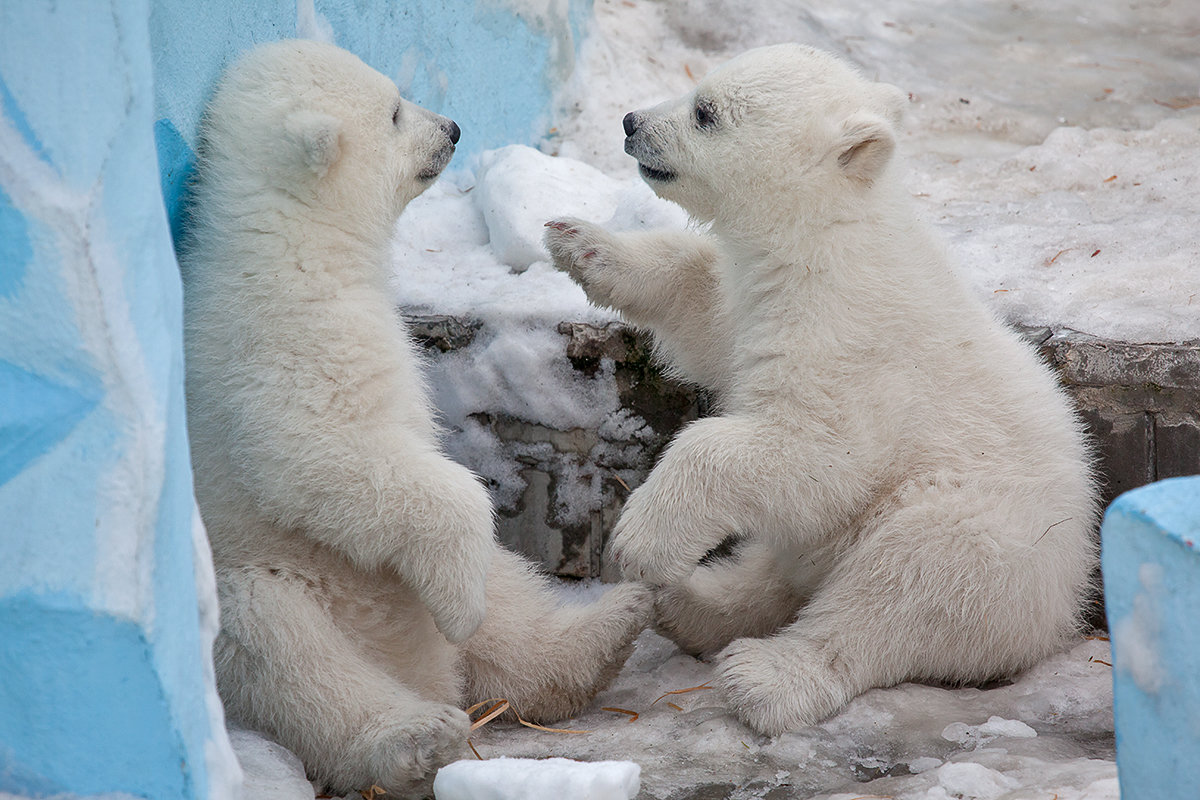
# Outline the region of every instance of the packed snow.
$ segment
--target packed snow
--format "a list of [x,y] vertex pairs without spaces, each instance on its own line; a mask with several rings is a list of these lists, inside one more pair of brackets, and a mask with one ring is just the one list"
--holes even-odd
[[[615,683],[595,699],[588,711],[556,726],[573,733],[540,730],[494,720],[471,734],[471,744],[482,759],[510,758],[511,778],[484,769],[496,788],[473,795],[463,788],[480,777],[470,775],[451,783],[452,794],[438,789],[438,800],[544,796],[514,793],[556,770],[516,759],[569,759],[584,762],[632,762],[639,767],[641,800],[752,800],[848,800],[867,797],[900,800],[993,800],[1016,798],[1075,800],[1119,800],[1114,757],[1110,650],[1104,638],[1087,638],[1007,684],[962,689],[912,684],[868,691],[831,718],[815,726],[776,737],[760,736],[734,718],[710,684],[712,665],[683,654],[667,640],[647,630]],[[294,756],[253,734],[238,732],[232,737],[248,779],[246,797],[267,800],[312,800],[314,794]],[[588,602],[605,589],[599,583],[563,585],[566,602]],[[358,792],[347,794],[344,800],[358,800]]]
[[[1195,159],[1200,149],[1200,5],[1188,0],[1145,2],[1066,0],[1058,3],[817,0],[800,9],[786,0],[598,0],[573,78],[561,89],[555,126],[537,148],[510,146],[459,164],[406,210],[395,231],[393,284],[398,304],[413,314],[449,314],[483,322],[471,346],[432,359],[428,368],[453,455],[490,478],[500,504],[515,501],[523,487],[513,454],[474,415],[508,416],[561,431],[638,426],[617,404],[611,369],[587,377],[569,367],[556,326],[561,321],[604,323],[616,317],[588,304],[581,290],[550,266],[540,241],[545,220],[572,214],[620,229],[688,226],[685,213],[651,194],[622,150],[621,116],[688,91],[707,70],[748,47],[782,41],[800,41],[847,55],[870,75],[911,93],[900,144],[910,190],[926,219],[942,233],[966,280],[1000,315],[1018,324],[1064,327],[1122,341],[1165,342],[1200,339],[1200,174]],[[480,756],[632,761],[641,767],[641,798],[691,797],[937,800],[1030,797],[1065,800],[1117,800],[1109,646],[1090,637],[1005,685],[961,689],[909,684],[868,692],[818,726],[775,737],[759,736],[736,720],[708,684],[713,670],[648,630],[614,685],[566,727],[588,733],[553,733],[495,721],[471,735]]]
[[[587,733],[550,733],[511,723],[492,722],[473,733],[470,741],[481,757],[567,758],[583,760],[632,760],[641,766],[641,799],[687,798],[701,787],[713,787],[697,797],[846,800],[865,797],[887,797],[906,800],[997,800],[1002,797],[1119,800],[1114,760],[1110,645],[1102,638],[1087,638],[1007,684],[965,689],[909,684],[866,692],[835,716],[815,726],[776,737],[760,736],[734,718],[710,684],[713,666],[681,653],[672,643],[649,630],[638,639],[633,654],[612,686],[598,696],[587,712],[558,726]],[[568,598],[593,596],[604,587],[588,583],[563,587]]]

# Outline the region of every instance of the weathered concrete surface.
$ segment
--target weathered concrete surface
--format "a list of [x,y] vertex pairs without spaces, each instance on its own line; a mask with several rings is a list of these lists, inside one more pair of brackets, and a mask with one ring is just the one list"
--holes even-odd
[[[565,321],[556,327],[563,340],[563,355],[581,374],[590,375],[611,362],[621,407],[647,424],[635,429],[557,431],[508,416],[474,415],[500,440],[511,445],[527,485],[518,502],[499,508],[501,541],[538,561],[549,572],[568,577],[607,577],[601,556],[605,540],[631,488],[640,484],[671,437],[684,424],[708,413],[712,400],[703,392],[668,378],[651,360],[650,338],[617,321],[601,326]],[[1163,478],[1200,473],[1200,341],[1169,344],[1141,344],[1110,341],[1064,329],[1021,328],[1057,372],[1087,424],[1096,445],[1105,505],[1122,492]],[[408,317],[415,335],[433,357],[468,346],[482,326],[478,321],[439,317]],[[599,489],[590,495],[578,489],[590,482]]]
[[1091,430],[1099,451],[1099,463],[1106,507],[1118,494],[1156,480],[1200,473],[1200,340],[1169,344],[1142,344],[1111,341],[1063,329],[1048,336],[1040,343],[1042,355],[1055,366]]

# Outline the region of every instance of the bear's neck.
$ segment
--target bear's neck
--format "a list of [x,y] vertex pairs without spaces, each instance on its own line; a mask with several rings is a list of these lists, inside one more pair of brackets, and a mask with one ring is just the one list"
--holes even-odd
[[876,347],[879,341],[895,334],[895,320],[908,318],[904,308],[929,306],[929,297],[944,295],[953,279],[941,252],[912,214],[902,211],[883,217],[819,226],[804,225],[757,232],[759,240],[713,226],[722,244],[724,257],[720,260],[720,286],[726,311],[733,324],[736,396],[777,398],[782,386],[801,386],[809,357],[826,364],[833,353],[844,353],[849,361],[859,349]]
[[202,196],[197,206],[207,213],[195,219],[192,235],[197,246],[208,252],[222,253],[226,256],[214,262],[236,267],[239,272],[292,270],[334,279],[341,285],[366,284],[385,287],[391,225],[352,218],[312,206],[275,190],[265,189],[271,195],[253,194],[238,201],[225,197],[221,203],[205,202]]

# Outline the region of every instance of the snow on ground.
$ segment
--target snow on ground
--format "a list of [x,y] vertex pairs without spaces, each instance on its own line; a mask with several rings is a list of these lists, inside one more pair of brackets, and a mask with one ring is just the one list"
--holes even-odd
[[712,666],[682,653],[667,640],[648,630],[638,640],[633,654],[611,688],[599,695],[586,713],[558,724],[560,728],[589,731],[581,734],[551,733],[495,721],[474,732],[470,740],[482,757],[561,757],[585,760],[632,760],[641,766],[641,798],[671,798],[703,786],[714,786],[703,798],[809,798],[827,800],[872,797],[918,800],[1029,798],[1071,800],[1119,800],[1114,760],[1111,673],[1108,642],[1087,638],[1006,685],[961,689],[909,684],[866,692],[835,716],[814,727],[775,737],[759,736],[728,712],[714,689],[666,694],[705,685],[712,677]]
[[[801,10],[786,0],[598,0],[575,76],[562,90],[557,126],[539,148],[506,147],[457,168],[410,206],[396,229],[394,286],[399,303],[416,312],[466,315],[486,323],[472,345],[431,364],[435,398],[450,429],[453,454],[495,480],[502,500],[521,491],[510,453],[470,417],[477,412],[501,413],[562,430],[621,423],[610,373],[584,378],[567,367],[555,325],[562,320],[602,322],[614,317],[588,305],[581,291],[547,264],[540,240],[544,220],[571,214],[625,228],[687,225],[682,212],[650,194],[622,149],[623,113],[687,92],[707,70],[750,46],[795,40],[846,54],[872,76],[908,90],[911,102],[900,143],[911,191],[927,219],[941,231],[968,282],[1007,319],[1024,324],[1063,326],[1122,341],[1155,342],[1200,339],[1200,168],[1200,6],[1190,0],[1019,2],[816,0]],[[482,755],[630,759],[642,765],[642,797],[665,798],[687,786],[721,784],[712,797],[888,797],[918,800],[1021,798],[1116,800],[1108,644],[1087,640],[1006,686],[960,690],[910,685],[868,692],[822,725],[771,739],[755,735],[729,715],[710,689],[660,698],[666,692],[705,684],[711,669],[648,631],[616,683],[586,714],[565,724],[590,734],[555,734],[493,723],[472,737]],[[606,706],[636,711],[640,718],[602,709]]]
[[561,118],[541,148],[559,159],[539,159],[518,147],[493,152],[465,165],[412,205],[399,225],[396,294],[403,303],[424,309],[534,318],[595,319],[582,294],[546,271],[539,240],[544,219],[567,214],[603,221],[618,213],[617,227],[684,223],[650,199],[623,147],[622,115],[688,91],[707,70],[750,46],[796,40],[848,55],[872,77],[898,85],[912,96],[900,150],[909,165],[908,185],[930,221],[942,230],[970,282],[1013,321],[1036,325],[1054,324],[1127,341],[1171,341],[1200,338],[1200,248],[1193,225],[1200,212],[1200,48],[1200,5],[1185,0],[1138,2],[1072,0],[1051,4],[901,0],[813,1],[802,12],[786,0],[597,0],[591,33],[584,41],[576,74],[560,94]]

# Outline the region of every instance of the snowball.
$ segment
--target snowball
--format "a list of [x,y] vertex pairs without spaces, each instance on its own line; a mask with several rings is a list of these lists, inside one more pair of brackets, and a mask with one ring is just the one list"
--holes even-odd
[[640,789],[640,767],[633,762],[619,761],[583,762],[560,758],[538,759],[510,758],[497,758],[485,760],[461,760],[440,769],[434,781],[435,800],[560,800],[565,797],[574,800],[632,800]]

